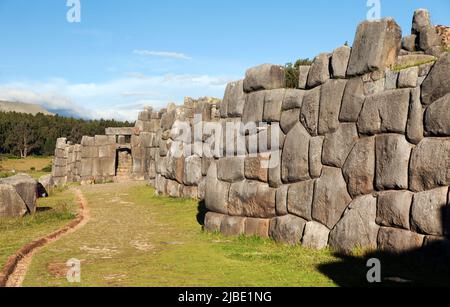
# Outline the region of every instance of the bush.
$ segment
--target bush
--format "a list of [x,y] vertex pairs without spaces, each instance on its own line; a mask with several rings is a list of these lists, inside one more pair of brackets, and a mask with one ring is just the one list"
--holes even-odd
[[52,165],[49,165],[45,167],[41,170],[44,172],[47,172],[48,173],[52,172]]
[[300,59],[295,62],[295,64],[289,63],[288,62],[285,66],[285,87],[288,88],[296,88],[298,87],[299,79],[299,67],[302,66],[309,66],[313,63],[312,62],[311,60],[307,58],[308,59]]

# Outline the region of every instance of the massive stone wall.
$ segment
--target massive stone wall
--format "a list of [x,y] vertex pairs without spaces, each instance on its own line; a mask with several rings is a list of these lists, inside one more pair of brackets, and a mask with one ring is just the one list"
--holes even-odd
[[[107,179],[112,177],[112,151],[129,148],[132,156],[132,179],[146,179],[162,195],[197,198],[204,201],[209,211],[205,220],[205,229],[231,235],[258,235],[291,244],[301,244],[313,248],[331,247],[347,253],[358,247],[403,251],[446,239],[450,234],[450,73],[450,54],[444,50],[438,31],[431,24],[428,11],[418,10],[414,15],[411,35],[402,38],[401,28],[391,19],[364,22],[359,25],[352,48],[343,45],[332,52],[318,55],[311,66],[300,66],[298,88],[285,89],[284,69],[276,65],[265,64],[248,70],[244,80],[228,83],[222,102],[211,98],[187,99],[181,107],[173,104],[158,112],[148,108],[140,114],[128,146],[119,132],[106,131],[118,138],[84,138],[81,145],[68,145],[63,139],[58,141],[54,166],[54,179],[63,183],[74,180]],[[234,127],[231,139],[228,129]]]

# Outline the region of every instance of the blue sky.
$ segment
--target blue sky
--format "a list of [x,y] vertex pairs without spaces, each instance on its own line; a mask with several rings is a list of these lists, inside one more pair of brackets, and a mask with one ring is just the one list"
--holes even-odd
[[[137,113],[144,105],[163,106],[168,102],[181,103],[184,96],[211,96],[222,97],[226,82],[242,78],[247,68],[264,63],[284,64],[299,58],[312,58],[319,53],[332,50],[347,41],[351,44],[357,24],[365,19],[368,11],[367,0],[344,0],[340,1],[320,0],[311,1],[289,0],[164,0],[81,0],[81,23],[68,23],[66,17],[67,11],[66,0],[0,0],[0,36],[2,44],[0,51],[0,99],[37,103],[54,110],[64,110],[87,117],[112,117],[120,119],[134,119]],[[393,16],[402,28],[405,35],[410,32],[412,14],[416,8],[429,8],[434,24],[450,24],[450,0],[381,0],[381,17]]]

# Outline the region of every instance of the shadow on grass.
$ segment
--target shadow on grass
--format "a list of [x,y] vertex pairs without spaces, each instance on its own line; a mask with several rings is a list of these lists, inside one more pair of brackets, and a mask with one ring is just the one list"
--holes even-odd
[[205,217],[208,212],[208,210],[206,207],[206,205],[204,200],[203,200],[199,202],[197,210],[198,210],[198,212],[196,218],[198,223],[202,226],[204,226]]

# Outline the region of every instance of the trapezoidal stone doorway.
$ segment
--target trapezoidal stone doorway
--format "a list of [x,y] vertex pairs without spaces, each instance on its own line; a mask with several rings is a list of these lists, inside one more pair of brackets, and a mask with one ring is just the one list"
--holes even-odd
[[122,148],[117,150],[116,165],[116,176],[115,180],[118,182],[129,181],[131,178],[132,168],[133,162],[132,158],[131,149],[126,148]]

